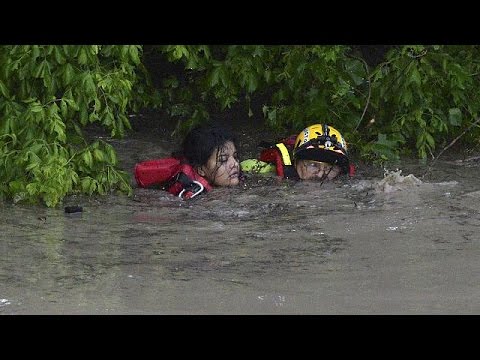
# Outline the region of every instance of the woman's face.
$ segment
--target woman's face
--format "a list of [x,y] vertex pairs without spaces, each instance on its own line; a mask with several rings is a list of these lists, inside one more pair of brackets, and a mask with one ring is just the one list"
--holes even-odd
[[332,165],[328,163],[308,160],[297,160],[296,165],[296,169],[299,176],[301,180],[310,180],[319,179],[323,180],[326,179],[331,180],[338,176],[341,171],[340,167],[336,165]]
[[240,170],[236,147],[231,141],[227,141],[223,146],[215,149],[209,158],[206,164],[205,164],[198,169],[198,173],[209,181],[210,184],[218,186],[231,186],[239,184],[239,180]]

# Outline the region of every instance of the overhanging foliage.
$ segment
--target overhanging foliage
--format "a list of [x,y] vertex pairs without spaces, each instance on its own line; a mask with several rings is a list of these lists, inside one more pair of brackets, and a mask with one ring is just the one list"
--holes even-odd
[[[296,132],[313,122],[327,122],[340,130],[358,156],[368,161],[379,163],[404,156],[432,157],[473,123],[478,118],[480,53],[477,46],[415,45],[394,46],[376,63],[367,62],[358,46],[282,45],[174,45],[152,46],[128,45],[9,45],[0,47],[0,149],[0,197],[18,202],[35,202],[40,200],[48,206],[56,206],[65,195],[73,193],[106,194],[116,191],[132,194],[127,173],[119,170],[114,148],[99,139],[89,144],[81,131],[88,124],[97,123],[110,131],[112,137],[123,137],[130,127],[128,114],[146,108],[162,109],[170,118],[165,121],[177,121],[175,136],[208,119],[210,111],[221,111],[241,102],[246,104],[244,116],[262,117],[270,127]],[[466,144],[478,145],[479,126],[474,126],[463,138]],[[175,71],[146,64],[146,55],[160,59],[160,64],[173,64]],[[161,73],[159,81],[152,82],[153,72]],[[259,100],[263,103],[260,109],[250,106]]]

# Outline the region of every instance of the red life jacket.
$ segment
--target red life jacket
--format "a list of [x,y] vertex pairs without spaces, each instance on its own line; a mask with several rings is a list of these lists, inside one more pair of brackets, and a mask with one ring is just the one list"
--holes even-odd
[[[279,141],[281,142],[271,145],[262,151],[258,159],[265,162],[273,163],[276,167],[276,172],[278,176],[285,178],[296,178],[298,175],[292,161],[293,157],[292,154],[297,135],[292,135]],[[349,161],[348,168],[348,176],[354,176],[355,172],[355,166]]]
[[192,166],[175,157],[170,157],[161,159],[147,160],[136,164],[134,171],[136,181],[139,187],[147,188],[155,185],[159,186],[172,194],[185,200],[192,198],[201,193],[210,191],[212,187],[205,178],[201,176],[194,170]]

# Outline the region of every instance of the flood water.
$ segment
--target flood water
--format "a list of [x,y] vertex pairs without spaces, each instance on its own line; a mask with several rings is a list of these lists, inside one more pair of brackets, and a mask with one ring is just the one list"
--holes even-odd
[[[402,163],[384,173],[360,168],[354,178],[331,183],[300,182],[296,183],[257,176],[247,177],[245,184],[236,188],[219,188],[186,202],[159,190],[134,188],[134,196],[81,197],[69,196],[57,209],[0,203],[0,257],[0,314],[475,314],[480,313],[480,188],[479,176],[480,162],[477,158],[457,159],[451,156],[437,162],[430,173],[422,179],[426,167],[414,161]],[[144,134],[110,142],[118,149],[123,166],[131,171],[137,161],[168,156],[172,144]],[[66,205],[81,205],[84,212],[68,214],[63,210]]]

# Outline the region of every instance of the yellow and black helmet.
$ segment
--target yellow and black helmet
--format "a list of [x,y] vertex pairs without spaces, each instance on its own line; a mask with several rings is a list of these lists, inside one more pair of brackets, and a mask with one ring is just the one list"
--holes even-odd
[[314,124],[301,131],[297,137],[294,145],[293,154],[294,160],[309,160],[329,163],[340,167],[344,173],[349,173],[349,161],[347,153],[347,145],[341,133],[336,129],[326,124]]

